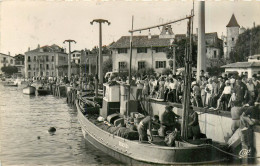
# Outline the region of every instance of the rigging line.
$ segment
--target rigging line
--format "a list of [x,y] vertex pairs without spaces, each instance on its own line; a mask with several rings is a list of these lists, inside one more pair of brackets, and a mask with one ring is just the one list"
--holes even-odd
[[161,26],[167,25],[175,23],[188,19],[192,18],[194,15],[190,15],[192,16],[187,16],[184,18],[179,19],[174,21],[171,21],[166,23],[160,24],[153,26],[151,26],[146,28],[134,29],[128,31],[131,33],[139,31],[152,29],[157,28]]

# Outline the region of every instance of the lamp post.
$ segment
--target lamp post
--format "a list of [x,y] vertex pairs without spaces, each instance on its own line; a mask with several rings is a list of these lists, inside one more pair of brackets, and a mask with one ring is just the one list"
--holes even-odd
[[89,23],[91,24],[92,26],[94,22],[95,22],[99,23],[99,55],[97,59],[99,60],[97,62],[98,66],[96,66],[96,74],[98,74],[98,76],[96,76],[95,83],[96,84],[95,87],[95,97],[99,96],[98,95],[98,80],[99,78],[99,82],[102,86],[103,82],[103,72],[102,68],[103,64],[102,49],[102,23],[108,23],[109,26],[110,24],[111,23],[107,20],[101,19],[95,19]]
[[70,81],[71,75],[71,42],[74,42],[76,45],[76,41],[74,40],[69,39],[67,40],[66,40],[62,43],[64,43],[68,42],[69,44],[69,48],[68,63],[68,78]]

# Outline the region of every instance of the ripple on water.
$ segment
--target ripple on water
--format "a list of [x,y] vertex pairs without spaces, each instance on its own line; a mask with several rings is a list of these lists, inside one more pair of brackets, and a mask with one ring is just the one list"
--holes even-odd
[[[78,123],[76,111],[67,106],[65,98],[58,99],[51,95],[47,96],[30,96],[22,94],[22,88],[12,88],[10,87],[6,88],[0,85],[0,115],[1,119],[0,132],[1,130],[0,139],[0,159],[3,165],[67,165],[104,164],[117,164],[119,162],[100,151],[84,140]],[[48,132],[49,127],[55,127],[57,130],[54,135],[50,135]]]

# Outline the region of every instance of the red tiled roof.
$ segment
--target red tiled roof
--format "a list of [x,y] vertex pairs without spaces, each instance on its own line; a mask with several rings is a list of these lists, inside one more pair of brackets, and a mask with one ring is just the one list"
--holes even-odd
[[260,67],[260,62],[236,62],[238,63],[233,63],[222,66],[220,67],[223,68],[247,68]]
[[233,14],[229,22],[226,27],[240,27],[240,26],[237,22],[236,18],[235,18],[234,14]]

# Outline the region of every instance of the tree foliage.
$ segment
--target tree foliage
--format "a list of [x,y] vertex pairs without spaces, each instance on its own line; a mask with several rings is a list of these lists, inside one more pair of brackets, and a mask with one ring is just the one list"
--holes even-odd
[[162,75],[167,75],[172,74],[173,70],[172,72],[172,69],[168,68],[166,68],[162,70]]
[[[185,63],[184,56],[185,58],[186,41],[186,39],[181,39],[183,40],[180,40],[175,43],[176,45],[175,50],[175,54],[176,66],[177,68],[184,67]],[[192,45],[192,66],[196,66],[197,64],[197,46],[195,42],[193,42]],[[173,55],[174,55],[173,53],[174,49],[170,47],[166,48],[166,54],[168,59],[173,59]],[[171,66],[172,68],[172,65]]]
[[112,71],[113,63],[111,58],[109,58],[109,59],[103,62],[103,72],[104,74],[110,71]]
[[248,57],[249,55],[250,57],[250,47],[251,49],[251,55],[259,54],[260,52],[260,26],[257,26],[257,27],[249,29],[248,29],[243,33],[239,35],[234,48],[232,52],[231,50],[230,56],[231,62],[247,61]]
[[2,67],[1,70],[3,72],[8,75],[13,75],[13,74],[18,72],[18,68],[15,66],[4,66],[6,67]]

